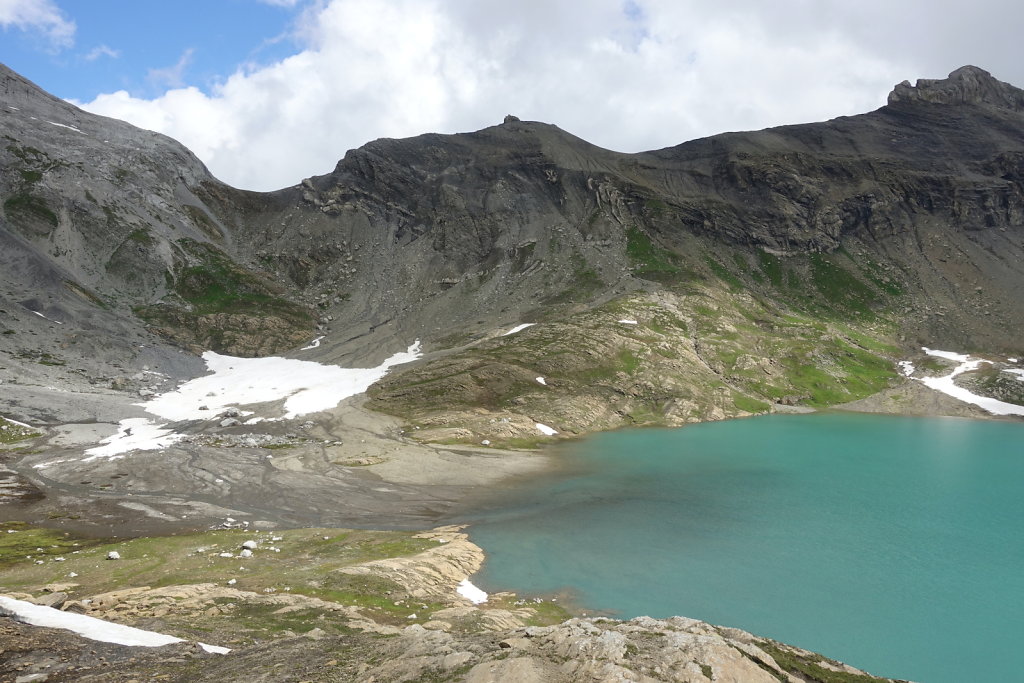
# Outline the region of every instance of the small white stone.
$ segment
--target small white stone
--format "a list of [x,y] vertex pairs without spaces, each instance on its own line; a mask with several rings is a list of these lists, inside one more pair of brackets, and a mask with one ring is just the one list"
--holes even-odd
[[110,551],[107,555],[107,559],[110,560],[117,560],[121,559],[121,558],[120,554],[116,551]]
[[246,540],[242,545],[242,547],[248,549],[252,550],[257,548],[257,542],[253,540]]
[[239,554],[240,559],[241,558],[247,558],[252,557],[253,553],[250,549],[247,548],[242,550]]

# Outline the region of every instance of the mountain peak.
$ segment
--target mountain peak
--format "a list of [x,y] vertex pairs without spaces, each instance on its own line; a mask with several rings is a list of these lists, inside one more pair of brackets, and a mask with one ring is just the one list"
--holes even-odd
[[961,105],[965,104],[984,105],[1016,111],[1024,111],[1024,91],[996,79],[988,72],[976,66],[966,65],[955,70],[945,79],[918,79],[916,85],[912,85],[907,81],[897,84],[888,97],[888,104],[924,102],[951,105]]

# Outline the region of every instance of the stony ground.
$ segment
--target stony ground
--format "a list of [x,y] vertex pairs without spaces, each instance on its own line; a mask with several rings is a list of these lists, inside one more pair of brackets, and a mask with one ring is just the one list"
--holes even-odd
[[[881,680],[820,656],[745,633],[683,618],[657,620],[642,617],[625,622],[601,618],[573,618],[556,602],[500,594],[477,606],[455,593],[460,582],[479,568],[483,553],[453,526],[419,534],[312,529],[266,533],[226,530],[194,535],[107,543],[11,524],[0,537],[1,589],[13,597],[233,649],[228,655],[211,655],[192,642],[154,648],[131,648],[85,640],[64,631],[31,627],[0,616],[0,678],[15,681],[464,681],[468,682],[671,681],[809,681],[853,683]],[[251,557],[239,558],[242,539],[259,542]],[[122,555],[120,560],[103,560],[113,547]]]

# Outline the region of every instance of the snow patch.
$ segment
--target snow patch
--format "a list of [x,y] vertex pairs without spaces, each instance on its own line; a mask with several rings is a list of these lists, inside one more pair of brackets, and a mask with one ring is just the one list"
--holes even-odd
[[514,334],[534,325],[534,323],[524,323],[526,324],[521,324],[509,330],[500,336],[508,336]]
[[40,317],[41,317],[51,322],[53,322],[57,324],[61,325],[64,323],[49,318],[40,312],[36,311],[30,311],[33,313]]
[[59,123],[51,121],[45,121],[52,125],[60,127],[74,131],[84,135],[85,133],[79,129],[73,126]]
[[[253,358],[236,358],[209,351],[202,356],[212,374],[190,380],[173,391],[157,396],[146,402],[137,404],[151,414],[168,421],[205,420],[222,412],[228,407],[284,400],[283,414],[266,420],[292,419],[299,416],[332,408],[346,398],[365,391],[369,386],[383,377],[393,366],[412,361],[422,356],[421,345],[418,339],[404,352],[394,354],[380,365],[372,368],[345,368],[313,362],[277,357]],[[154,450],[166,447],[182,439],[183,435],[174,433],[166,424],[157,424],[148,418],[128,418],[120,422],[118,434],[101,441],[100,445],[86,451],[92,458],[117,456],[131,450]]]
[[980,359],[971,360],[969,355],[952,352],[934,350],[922,347],[925,352],[929,355],[958,361],[960,364],[944,377],[925,377],[918,380],[931,388],[961,401],[976,405],[993,414],[1000,415],[1024,415],[1024,406],[1008,403],[991,398],[977,395],[964,388],[957,386],[954,382],[954,378],[959,375],[974,370],[987,361]]
[[[185,641],[176,637],[114,623],[88,616],[60,610],[6,597],[0,596],[0,612],[9,613],[19,620],[30,625],[68,630],[92,640],[129,646],[156,647]],[[224,654],[231,651],[227,648],[199,643],[206,652]]]
[[969,360],[969,355],[953,352],[930,349],[927,347],[922,347],[922,350],[928,355],[942,358],[959,362],[965,362]]
[[6,417],[0,416],[5,421],[18,426],[29,429],[35,429],[27,424],[11,419]]
[[557,435],[558,433],[555,429],[551,428],[551,427],[541,423],[535,423],[535,427],[541,432],[546,435],[549,436]]
[[116,434],[101,440],[100,445],[86,450],[90,456],[82,461],[87,462],[103,457],[111,458],[132,450],[153,450],[165,448],[184,438],[184,434],[176,434],[164,425],[156,425],[146,418],[128,418],[121,421]]
[[536,380],[539,384],[547,386],[547,383],[544,377],[537,377]]
[[633,325],[638,325],[638,321],[637,320],[629,319],[622,319],[617,321],[622,324]]
[[481,604],[487,602],[488,594],[471,583],[467,578],[461,581],[456,590],[459,595],[469,600],[474,604]]
[[[332,408],[344,399],[362,392],[386,374],[391,367],[417,359],[421,356],[421,346],[418,340],[404,352],[395,354],[376,367],[351,369],[318,363],[277,357],[255,358],[236,358],[207,351],[202,357],[213,374],[191,380],[172,392],[158,396],[140,405],[148,412],[168,420],[205,419],[211,412],[215,414],[232,405],[244,405],[285,399],[283,419],[292,419],[298,416]],[[198,411],[199,405],[206,405],[209,411]]]
[[300,350],[308,350],[317,348],[320,346],[321,342],[325,337],[324,336],[320,336],[311,341],[309,345],[301,348]]
[[205,643],[199,642],[199,646],[205,651],[209,653],[216,654],[227,654],[231,652],[231,649],[226,647],[211,645]]
[[897,366],[898,365],[902,374],[907,377],[911,377],[914,373],[916,369],[912,362],[904,360],[898,362]]

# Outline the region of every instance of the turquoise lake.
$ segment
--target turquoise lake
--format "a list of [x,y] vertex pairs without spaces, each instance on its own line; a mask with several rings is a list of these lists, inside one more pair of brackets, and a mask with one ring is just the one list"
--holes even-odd
[[943,418],[820,414],[763,417],[697,425],[675,430],[630,430],[599,435],[560,450],[563,473],[510,490],[470,517],[470,535],[488,554],[484,570],[472,579],[480,588],[540,595],[570,591],[579,605],[621,617],[682,615],[734,627],[810,649],[880,675],[931,683],[1019,680],[1024,638],[1024,424]]

